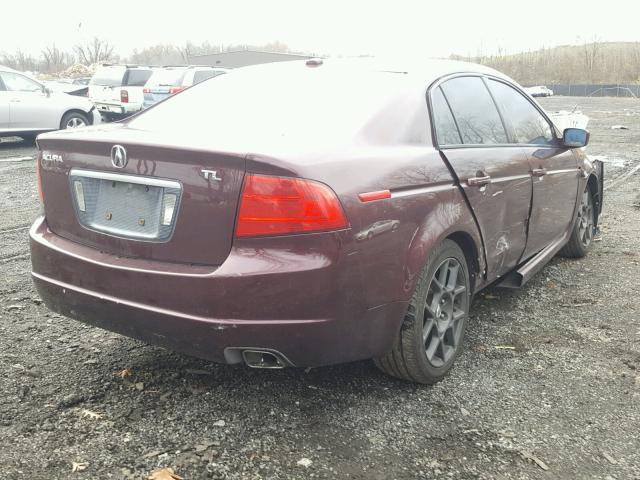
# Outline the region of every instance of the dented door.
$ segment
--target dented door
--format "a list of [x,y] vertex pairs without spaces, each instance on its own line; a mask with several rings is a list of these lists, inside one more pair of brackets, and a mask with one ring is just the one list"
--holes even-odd
[[532,184],[526,154],[518,147],[494,147],[492,148],[473,148],[445,149],[443,152],[456,174],[478,222],[484,240],[487,258],[487,279],[496,279],[516,266],[525,249],[527,238],[527,225],[532,194]]

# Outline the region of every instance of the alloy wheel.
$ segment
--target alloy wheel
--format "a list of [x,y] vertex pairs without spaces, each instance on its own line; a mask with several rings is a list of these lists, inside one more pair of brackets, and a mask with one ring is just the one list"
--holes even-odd
[[458,260],[454,258],[446,258],[435,271],[428,289],[424,312],[423,335],[423,341],[428,361],[435,367],[440,367],[447,363],[454,355],[462,339],[463,322],[468,310],[468,300],[465,273]]
[[579,238],[581,242],[585,247],[589,246],[593,238],[594,230],[594,213],[592,196],[587,188],[583,194],[581,205],[578,214],[578,218]]
[[77,128],[86,126],[85,122],[82,118],[78,117],[72,117],[67,121],[66,128]]

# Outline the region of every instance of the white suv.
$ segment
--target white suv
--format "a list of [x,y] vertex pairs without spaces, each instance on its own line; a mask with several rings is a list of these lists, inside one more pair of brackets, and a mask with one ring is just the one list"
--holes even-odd
[[98,68],[90,81],[88,93],[90,99],[106,120],[114,120],[126,117],[142,109],[144,97],[143,88],[153,72],[152,67],[142,66],[105,64]]
[[0,136],[17,136],[29,141],[35,138],[38,133],[60,129],[80,127],[100,123],[101,119],[91,102],[84,97],[76,96],[61,92],[52,91],[44,85],[25,74],[6,67],[0,66]]

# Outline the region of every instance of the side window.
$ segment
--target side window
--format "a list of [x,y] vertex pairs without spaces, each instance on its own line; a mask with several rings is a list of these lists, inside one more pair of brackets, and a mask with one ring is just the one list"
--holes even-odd
[[496,107],[481,77],[458,77],[442,83],[441,87],[454,115],[464,144],[504,144],[508,143],[507,135]]
[[452,113],[440,88],[439,87],[431,92],[433,120],[435,128],[437,141],[438,145],[458,145],[463,143],[461,139],[460,134],[454,120]]
[[495,99],[506,119],[513,127],[516,141],[520,144],[549,144],[553,143],[554,137],[552,130],[546,119],[538,111],[524,96],[507,84],[493,80],[489,80],[490,87]]
[[1,74],[2,80],[7,90],[11,91],[34,92],[38,91],[42,91],[42,86],[38,83],[22,75],[17,74],[10,72],[2,72]]

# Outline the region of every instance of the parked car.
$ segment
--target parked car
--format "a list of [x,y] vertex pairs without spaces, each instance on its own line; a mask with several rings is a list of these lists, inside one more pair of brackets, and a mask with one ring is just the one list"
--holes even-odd
[[89,97],[103,117],[108,121],[121,119],[136,113],[142,109],[144,98],[143,87],[154,71],[150,67],[133,65],[119,65],[105,64],[98,68],[89,83]]
[[[44,212],[30,230],[33,277],[40,296],[51,310],[78,320],[205,359],[260,368],[317,366],[369,358],[390,375],[421,383],[435,383],[448,372],[461,349],[472,296],[492,282],[518,288],[558,253],[581,258],[590,249],[602,203],[602,164],[589,161],[582,150],[590,135],[583,129],[556,130],[543,109],[514,82],[494,69],[463,63],[436,60],[415,68],[373,67],[311,60],[246,67],[193,87],[126,121],[78,132],[47,133],[39,139],[38,165]],[[387,233],[358,238],[359,232],[375,231],[382,221],[391,227]]]
[[533,97],[544,97],[553,96],[553,90],[552,90],[545,86],[535,86],[531,87],[528,87],[524,89],[527,93]]
[[53,91],[40,82],[22,73],[9,68],[0,66],[0,136],[18,136],[27,141],[33,141],[38,133],[55,130],[81,127],[100,122],[100,116],[96,111],[94,106],[85,98],[69,95],[65,93]]
[[369,225],[365,228],[356,234],[355,237],[359,241],[372,239],[374,236],[383,234],[389,232],[395,232],[398,228],[401,223],[397,220],[382,220]]
[[151,76],[145,85],[143,90],[144,96],[144,108],[148,108],[158,102],[193,85],[222,74],[227,73],[228,69],[205,66],[178,66],[176,67],[166,67],[156,70]]

